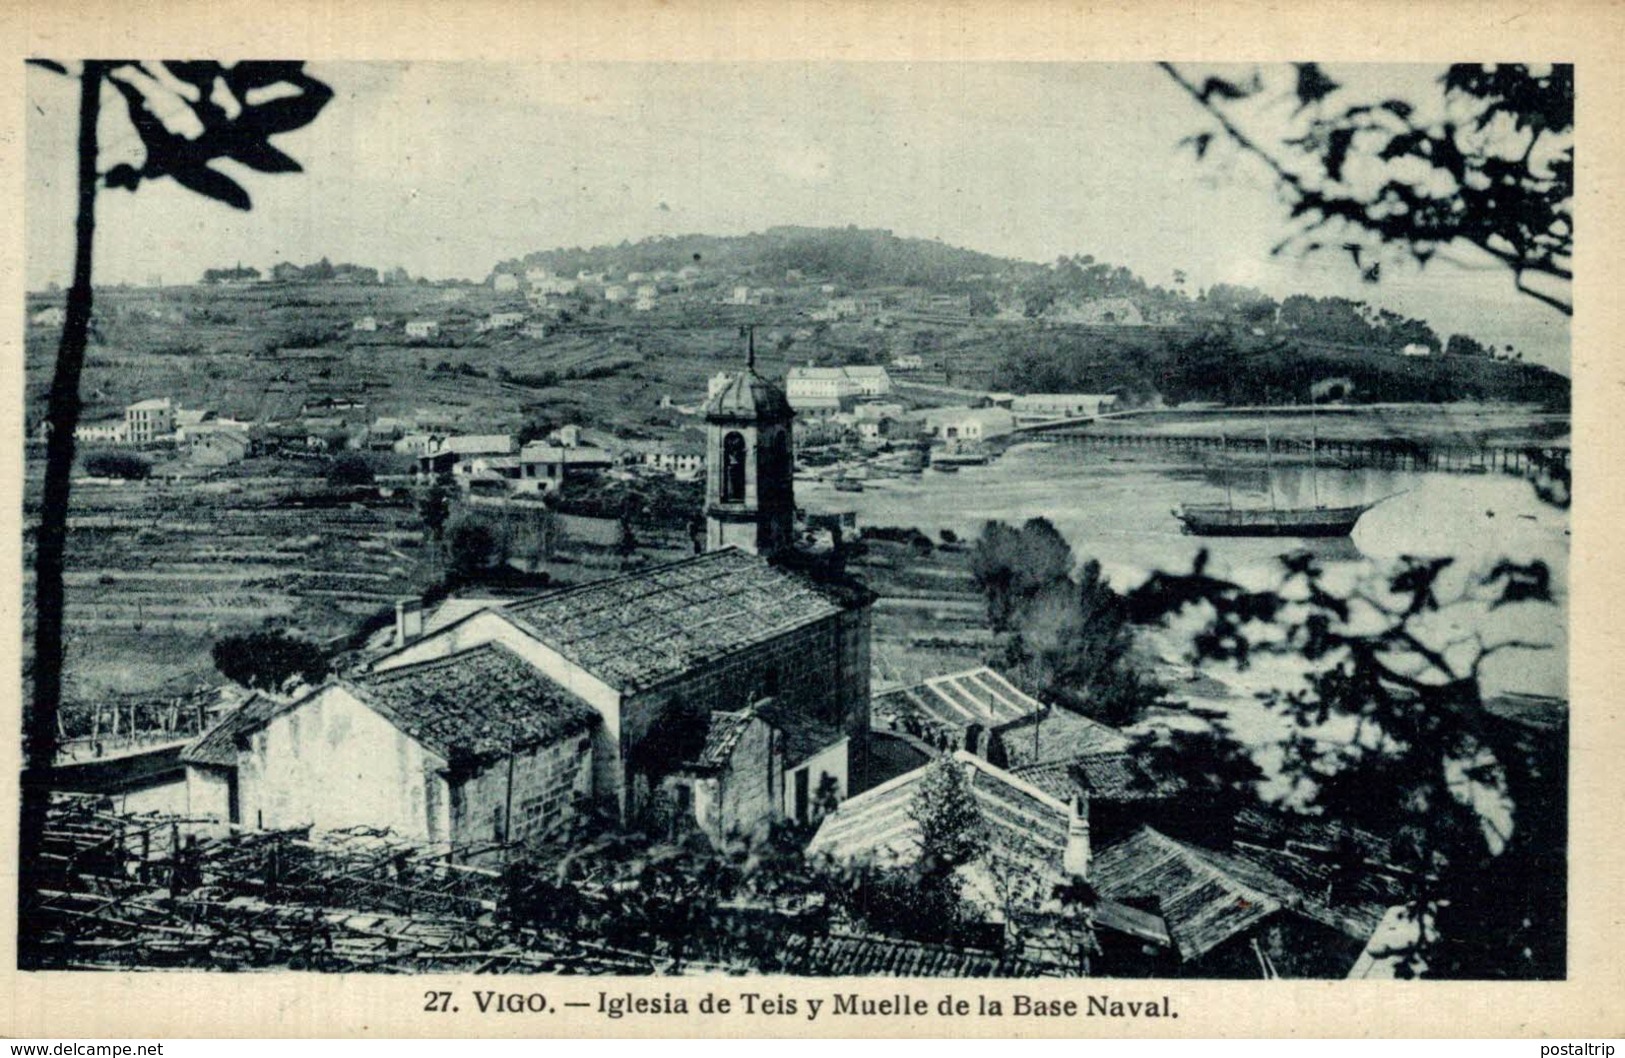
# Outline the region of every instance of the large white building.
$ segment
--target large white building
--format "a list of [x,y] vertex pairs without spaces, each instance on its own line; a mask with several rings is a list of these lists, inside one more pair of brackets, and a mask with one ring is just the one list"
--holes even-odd
[[170,398],[156,398],[138,402],[126,408],[126,437],[130,444],[148,444],[171,438],[175,430],[175,410]]
[[798,409],[819,409],[861,397],[879,397],[887,395],[891,389],[891,381],[884,366],[857,365],[842,367],[818,367],[809,365],[792,367],[788,373],[786,392],[792,407]]
[[1089,417],[1112,411],[1118,399],[1112,394],[1031,394],[1015,397],[1011,404],[1015,427]]

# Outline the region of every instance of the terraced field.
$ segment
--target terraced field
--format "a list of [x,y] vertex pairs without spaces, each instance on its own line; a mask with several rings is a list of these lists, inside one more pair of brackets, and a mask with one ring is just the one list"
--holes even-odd
[[[299,480],[272,476],[237,481],[230,491],[166,482],[112,486],[81,483],[75,489],[70,524],[67,584],[67,683],[72,699],[188,689],[212,671],[208,648],[222,635],[267,626],[284,627],[319,642],[338,639],[403,595],[420,594],[438,575],[437,563],[425,555],[421,524],[407,499],[385,505],[297,508],[278,506],[278,498]],[[32,556],[25,554],[25,620],[31,628]]]

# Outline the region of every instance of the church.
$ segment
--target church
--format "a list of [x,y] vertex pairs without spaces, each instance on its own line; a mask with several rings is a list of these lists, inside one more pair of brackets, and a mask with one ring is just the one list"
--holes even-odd
[[183,751],[196,806],[227,821],[268,827],[382,825],[423,840],[499,844],[546,831],[589,801],[631,826],[676,816],[720,840],[778,818],[803,820],[861,785],[868,765],[872,593],[823,559],[797,548],[790,407],[782,389],[756,372],[755,356],[708,400],[705,549],[690,558],[470,612],[426,634],[403,622],[395,649],[287,704],[235,713]]

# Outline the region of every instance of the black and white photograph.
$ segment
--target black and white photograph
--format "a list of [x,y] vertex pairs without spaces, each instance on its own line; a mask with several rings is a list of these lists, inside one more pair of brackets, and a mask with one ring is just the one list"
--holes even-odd
[[1163,980],[1567,981],[1571,976],[1569,713],[1575,66],[1560,62],[1348,62],[410,61],[89,59],[40,51],[23,74],[21,475],[22,639],[17,971],[527,976],[1106,979],[1068,992],[1111,1017],[1177,1017]]

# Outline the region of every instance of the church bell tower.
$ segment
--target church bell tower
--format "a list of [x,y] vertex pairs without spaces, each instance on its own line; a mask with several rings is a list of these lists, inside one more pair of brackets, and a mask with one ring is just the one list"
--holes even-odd
[[733,376],[712,395],[706,406],[707,435],[706,550],[714,550],[733,545],[771,559],[793,546],[795,513],[791,425],[793,412],[782,389],[756,373],[753,329],[749,336],[746,370]]

